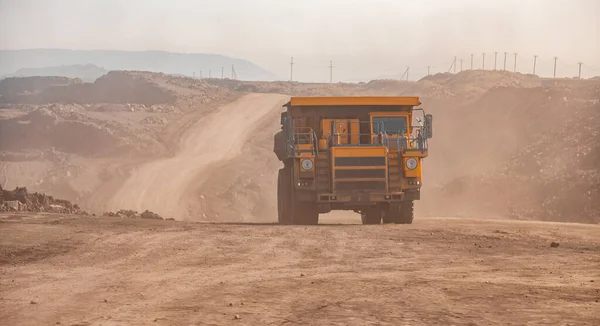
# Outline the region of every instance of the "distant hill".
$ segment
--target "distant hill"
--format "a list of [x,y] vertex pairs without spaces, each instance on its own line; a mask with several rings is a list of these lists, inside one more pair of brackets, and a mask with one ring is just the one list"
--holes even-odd
[[57,76],[73,78],[78,78],[86,82],[93,82],[98,78],[109,72],[102,68],[92,64],[88,64],[86,65],[75,65],[61,66],[37,68],[22,68],[11,74],[9,74],[9,77],[21,77],[44,76]]
[[249,61],[216,54],[194,54],[174,53],[159,51],[125,51],[91,50],[41,49],[27,49],[25,50],[0,50],[0,75],[15,75],[19,70],[27,68],[42,68],[81,65],[93,65],[108,70],[137,70],[189,76],[193,76],[194,72],[198,78],[201,70],[204,77],[208,77],[209,69],[213,77],[220,77],[222,67],[224,67],[224,75],[230,78],[233,64],[238,78],[244,80],[272,80],[277,79],[275,75]]

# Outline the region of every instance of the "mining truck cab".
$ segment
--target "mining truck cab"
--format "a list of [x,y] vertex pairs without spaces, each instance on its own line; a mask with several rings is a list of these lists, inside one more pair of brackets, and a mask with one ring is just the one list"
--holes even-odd
[[422,160],[429,155],[427,141],[432,135],[432,116],[415,107],[421,104],[418,97],[292,97],[281,114],[281,129],[274,137],[274,152],[284,165],[279,171],[277,188],[278,220],[280,224],[318,224],[319,214],[336,210],[350,210],[360,214],[363,224],[393,223],[410,224],[413,220],[413,200],[419,200],[422,183]]

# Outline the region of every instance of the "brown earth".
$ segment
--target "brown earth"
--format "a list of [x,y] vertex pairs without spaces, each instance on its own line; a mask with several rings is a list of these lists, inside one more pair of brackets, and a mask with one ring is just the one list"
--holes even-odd
[[[211,183],[203,183],[215,171],[220,171],[222,162],[235,158],[247,160],[252,164],[261,164],[250,157],[239,157],[244,145],[248,144],[249,138],[266,117],[272,117],[271,112],[277,112],[286,101],[286,96],[267,94],[256,95],[252,94],[224,106],[212,113],[206,115],[189,128],[189,132],[182,135],[178,150],[173,156],[147,163],[134,170],[122,186],[107,203],[107,210],[116,210],[122,208],[129,208],[137,210],[150,209],[162,215],[182,219],[194,219],[204,212],[189,207],[199,200],[196,196],[198,190],[203,191],[202,187],[211,187]],[[229,172],[236,174],[235,170]]]
[[[533,219],[598,223],[600,205],[598,105],[600,101],[599,81],[564,80],[550,81],[531,76],[501,72],[472,71],[454,75],[438,74],[417,82],[384,81],[356,84],[257,83],[222,80],[200,80],[139,72],[120,72],[104,79],[128,89],[161,90],[170,100],[146,102],[119,96],[105,104],[92,97],[70,103],[72,85],[20,94],[23,103],[62,93],[64,102],[37,104],[10,104],[0,107],[2,130],[0,157],[0,185],[27,185],[32,191],[43,191],[81,203],[83,209],[101,212],[112,209],[118,217],[92,217],[33,214],[0,214],[0,319],[5,324],[66,324],[70,325],[145,324],[384,324],[554,324],[599,325],[600,229],[598,225],[515,221],[511,219]],[[435,130],[425,168],[425,185],[414,225],[358,226],[359,217],[351,212],[323,215],[321,222],[337,224],[311,227],[286,227],[267,224],[212,224],[132,218],[142,214],[120,209],[152,210],[167,218],[210,221],[275,222],[275,174],[280,165],[272,151],[272,135],[278,130],[280,106],[289,96],[268,93],[307,95],[420,95],[425,108],[435,116]],[[422,216],[468,216],[477,218],[426,218]]]
[[433,110],[437,124],[436,135],[446,135],[430,140],[431,155],[425,163],[428,190],[430,195],[420,205],[423,214],[465,216],[500,216],[521,219],[600,223],[600,141],[600,83],[587,81],[549,82],[547,86],[529,88],[497,87],[486,92],[477,100],[465,106],[448,111]]
[[[143,72],[112,72],[92,84],[70,83],[62,79],[42,78],[36,83],[36,77],[3,79],[3,89],[9,94],[0,98],[9,103],[0,104],[0,184],[8,188],[26,186],[34,191],[49,193],[81,204],[86,209],[102,214],[104,207],[87,205],[97,202],[89,197],[102,198],[108,184],[114,192],[113,184],[118,184],[130,168],[142,162],[170,155],[175,152],[181,134],[188,124],[222,104],[233,100],[240,95],[210,84],[204,81]],[[90,92],[81,91],[72,87],[89,87]],[[29,92],[30,83],[38,87]]]
[[373,226],[351,225],[326,225],[307,227],[248,224],[204,224],[170,221],[105,218],[75,218],[55,216],[0,214],[0,318],[4,325],[149,325],[284,325],[299,324],[322,325],[519,325],[598,325],[600,306],[600,226],[571,224],[459,219],[419,219],[411,226],[389,225]]
[[75,214],[81,214],[86,215],[87,213],[82,211],[78,205],[65,200],[39,193],[32,193],[28,191],[26,187],[18,187],[11,191],[3,189],[0,185],[0,211],[10,211],[45,212],[52,213]]
[[[143,72],[113,72],[92,84],[86,84],[100,94],[123,89],[111,103],[97,103],[93,95],[84,99],[91,103],[71,104],[59,103],[35,105],[13,104],[0,109],[8,118],[0,121],[0,168],[5,178],[0,183],[12,187],[25,185],[35,191],[50,193],[81,203],[83,207],[97,213],[124,208],[146,209],[142,203],[171,202],[171,208],[153,208],[167,215],[198,219],[239,221],[257,218],[262,221],[273,221],[275,171],[280,165],[271,153],[272,134],[278,129],[278,110],[275,105],[245,110],[242,103],[234,107],[218,107],[241,96],[240,91],[302,95],[420,95],[426,109],[435,115],[435,136],[430,142],[430,156],[426,161],[424,200],[416,205],[420,215],[491,216],[566,221],[599,222],[598,178],[597,147],[599,143],[597,118],[600,98],[600,82],[592,80],[547,80],[532,76],[500,71],[475,71],[453,74],[437,74],[416,82],[381,80],[357,84],[309,84],[282,82],[249,82],[213,79],[198,80]],[[227,136],[239,132],[221,133],[216,139],[246,141],[237,153],[210,167],[201,156],[201,147],[212,142],[199,141],[191,151],[182,139],[194,135],[203,138],[209,134],[201,121],[220,115],[228,120],[237,119],[241,110],[251,115],[239,115],[245,118],[252,117],[259,126],[249,126],[248,121],[240,122],[252,132],[242,137]],[[165,177],[174,174],[165,167],[182,156],[190,165],[184,183],[197,185],[198,191],[179,186],[169,193],[185,193],[183,202],[156,185],[149,189],[141,189],[153,180],[183,179]],[[65,85],[37,89],[33,92],[24,91],[24,97],[78,86],[83,84],[57,80]],[[145,103],[125,103],[158,89],[169,97]],[[163,164],[159,174],[139,174],[139,163]],[[520,166],[517,172],[509,170],[513,164]],[[20,83],[11,89],[24,89]],[[534,157],[544,151],[543,159]],[[134,170],[138,177],[130,177]]]

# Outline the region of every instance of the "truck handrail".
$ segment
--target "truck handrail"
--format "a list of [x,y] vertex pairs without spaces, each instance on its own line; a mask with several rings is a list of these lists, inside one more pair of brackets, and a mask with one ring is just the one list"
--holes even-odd
[[316,133],[312,128],[308,127],[296,127],[292,134],[291,149],[294,154],[301,151],[296,149],[296,145],[299,144],[299,139],[303,136],[308,136],[308,143],[312,144],[313,148],[311,149],[311,153],[316,156],[318,156],[318,138],[316,137]]
[[[409,135],[411,136],[407,137],[399,131],[398,135],[403,135],[396,138],[396,149],[403,152],[418,151],[424,152],[428,150],[428,145],[426,137],[422,137],[420,132],[417,132],[417,136]],[[413,127],[419,130],[422,127]],[[412,144],[417,143],[416,147]]]
[[[345,121],[341,122],[333,122],[333,128],[329,134],[325,135],[328,143],[333,146],[341,144],[332,144],[332,138],[335,136],[350,137],[354,136],[358,136],[358,144],[342,144],[345,146],[368,146],[386,144],[386,147],[389,142],[389,136],[383,132],[375,133],[372,132],[373,128],[373,123],[370,121],[363,121],[353,122],[359,124],[359,130],[361,125],[368,124],[370,132],[366,133],[361,133],[360,131],[356,133],[340,133],[336,132],[338,125],[345,125],[349,123]],[[378,143],[375,144],[370,141],[366,144],[361,143],[361,136],[368,136],[370,140],[373,135],[379,136]],[[376,122],[382,126],[378,130],[384,130],[383,126],[384,126],[383,122]]]

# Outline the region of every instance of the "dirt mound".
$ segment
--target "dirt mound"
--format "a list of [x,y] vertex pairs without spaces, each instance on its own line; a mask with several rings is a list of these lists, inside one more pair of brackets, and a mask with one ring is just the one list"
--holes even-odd
[[543,82],[537,76],[503,71],[467,70],[455,74],[447,73],[441,73],[425,77],[418,81],[421,89],[421,95],[430,100],[438,100],[449,101],[462,105],[477,99],[491,89],[501,87],[524,88],[541,87]]
[[537,87],[541,85],[541,81],[539,77],[529,74],[524,74],[498,70],[494,71],[484,70],[467,70],[455,74],[447,73],[440,73],[428,76],[422,78],[419,82],[423,82],[428,81],[443,85],[454,87],[459,86],[469,86],[488,90],[494,87],[522,87],[524,88]]
[[429,200],[437,202],[425,206],[433,209],[432,214],[509,216],[513,218],[596,223],[600,222],[600,100],[600,83],[578,83],[559,87],[542,87],[530,89],[509,87],[493,89],[473,104],[454,112],[458,116],[461,112],[470,113],[459,123],[446,124],[444,130],[437,133],[453,135],[453,138],[432,139],[432,161],[425,164],[433,165],[432,173],[438,178],[463,175],[433,192]]
[[0,187],[0,210],[9,211],[49,212],[53,213],[76,214],[85,214],[77,204],[73,204],[66,200],[59,199],[40,193],[29,193],[26,187],[16,187],[13,191],[3,190],[1,185]]
[[65,153],[74,153],[87,156],[103,156],[132,151],[140,152],[157,151],[161,149],[161,145],[155,140],[146,136],[149,133],[135,132],[135,127],[110,120],[103,120],[95,119],[85,114],[85,108],[77,105],[65,105],[53,104],[40,107],[25,116],[11,119],[0,120],[0,151],[43,150],[54,148]]
[[20,96],[18,95],[36,94],[48,88],[56,86],[60,86],[79,85],[83,84],[83,80],[64,77],[10,77],[0,81],[0,98]]
[[[133,72],[119,71],[112,71],[99,78],[93,83],[83,83],[79,80],[75,83],[64,83],[59,85],[50,83],[41,84],[35,93],[13,92],[0,97],[0,102],[5,103],[39,104],[50,103],[123,103],[137,103],[146,105],[175,103],[176,95],[170,91],[160,87],[144,75]],[[44,81],[48,78],[52,79],[57,77],[27,77],[26,80],[34,84],[39,80]],[[63,79],[69,81],[68,77]]]
[[111,212],[107,212],[103,214],[103,216],[108,217],[134,218],[151,219],[158,219],[162,220],[165,219],[161,216],[155,213],[148,210],[143,211],[145,212],[140,213],[134,210],[127,210],[121,209],[123,210],[120,210],[115,213]]
[[72,78],[78,78],[86,82],[93,82],[98,78],[108,72],[107,70],[92,64],[77,64],[73,65],[52,66],[40,68],[21,68],[11,75],[16,77],[39,76],[62,76]]

